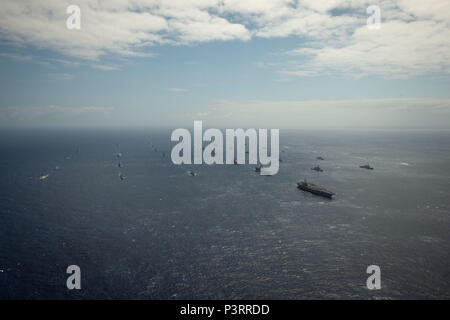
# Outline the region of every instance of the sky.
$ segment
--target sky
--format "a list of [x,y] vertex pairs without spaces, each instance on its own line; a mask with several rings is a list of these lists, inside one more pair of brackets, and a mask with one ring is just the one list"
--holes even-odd
[[[203,120],[204,126],[217,127],[303,128],[368,127],[450,129],[450,0],[372,0],[134,0],[2,0],[0,14],[0,127],[6,127],[192,127],[194,120]],[[72,4],[80,8],[80,29],[69,29],[66,24],[73,14],[66,9]],[[378,6],[380,15],[379,29],[373,23],[373,11],[368,10],[368,6]]]

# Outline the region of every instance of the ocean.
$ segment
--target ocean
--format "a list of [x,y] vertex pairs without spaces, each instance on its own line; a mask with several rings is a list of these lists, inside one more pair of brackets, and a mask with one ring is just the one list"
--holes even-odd
[[[0,170],[0,298],[5,299],[412,299],[450,299],[450,132],[422,131],[280,130],[280,170],[276,176],[259,176],[252,165],[173,165],[170,159],[171,130],[99,130],[2,130],[0,137]],[[332,201],[296,189],[296,181],[304,178],[337,193]],[[81,269],[81,290],[68,290],[66,285],[68,265],[78,265]],[[368,290],[366,268],[375,264],[381,268],[381,290]],[[358,167],[368,162],[375,170],[365,170]],[[324,171],[319,173],[310,169],[318,163]],[[188,169],[197,172],[198,176],[187,175]]]

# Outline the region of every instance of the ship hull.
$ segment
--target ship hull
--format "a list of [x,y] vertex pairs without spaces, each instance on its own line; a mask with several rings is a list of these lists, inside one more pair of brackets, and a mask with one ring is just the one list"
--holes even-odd
[[309,192],[315,195],[321,196],[326,198],[331,199],[334,194],[335,193],[330,192],[313,189],[308,187],[301,184],[297,184],[298,188],[304,191]]

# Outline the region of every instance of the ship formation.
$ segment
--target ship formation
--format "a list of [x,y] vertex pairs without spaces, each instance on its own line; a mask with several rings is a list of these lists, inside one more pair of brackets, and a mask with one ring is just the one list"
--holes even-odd
[[[297,188],[303,191],[308,192],[314,195],[332,199],[335,193],[322,186],[309,182],[305,179],[297,182]],[[123,181],[127,179],[127,176],[123,174],[124,165],[122,159],[123,154],[120,150],[120,145],[116,142],[116,150],[114,157],[117,162],[116,166],[118,170],[117,174],[119,179]],[[265,167],[260,163],[258,163],[254,170],[256,173],[260,174]],[[311,170],[316,171],[318,175],[325,171],[323,170],[318,164],[311,168]],[[51,173],[42,173],[39,177],[39,181],[44,181],[48,179]],[[359,164],[359,168],[369,170],[374,170],[374,168],[368,163],[360,165]],[[199,173],[189,169],[186,173],[190,176],[195,177],[199,175]],[[235,165],[242,164],[235,157],[231,163]],[[317,156],[316,160],[324,162],[325,158],[321,156]],[[157,148],[153,143],[151,146],[153,151],[158,152]],[[249,154],[248,146],[245,142],[245,153]],[[57,172],[60,168],[60,166],[56,166],[52,169]],[[162,152],[162,158],[166,158],[166,152]],[[70,161],[71,157],[70,156],[66,156],[65,159]],[[79,152],[79,148],[77,148],[76,154],[80,153]],[[215,149],[212,153],[213,156],[215,156]],[[280,157],[279,162],[282,162]]]
[[[335,193],[325,188],[326,187],[319,186],[315,184],[307,182],[305,178],[303,181],[299,181],[297,182],[297,186],[299,189],[312,194],[330,199],[332,199],[335,194]],[[358,166],[363,169],[369,170],[373,170],[374,168],[367,163],[367,164],[362,165]],[[324,170],[318,165],[315,166],[310,169],[313,170],[317,172],[323,172]],[[318,156],[315,160],[325,160],[322,156]]]

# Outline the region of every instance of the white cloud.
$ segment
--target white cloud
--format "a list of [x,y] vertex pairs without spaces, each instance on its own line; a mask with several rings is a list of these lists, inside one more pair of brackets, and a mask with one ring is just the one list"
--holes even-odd
[[167,88],[168,91],[173,92],[186,92],[189,90],[182,88]]
[[358,28],[344,44],[335,46],[322,43],[318,48],[301,48],[291,51],[291,54],[301,56],[306,59],[306,65],[286,71],[287,74],[299,75],[323,73],[329,71],[335,71],[356,76],[371,74],[384,76],[405,77],[428,73],[450,73],[450,42],[446,39],[450,39],[450,29],[446,26],[435,21],[420,20],[407,23],[400,21],[390,21],[383,23],[380,30],[371,30],[364,27]]
[[60,59],[52,58],[53,59],[49,59],[48,63],[57,63],[65,66],[74,67],[78,66],[81,64],[78,62],[64,59]]
[[53,80],[69,80],[73,79],[73,75],[72,74],[64,73],[50,73],[46,75]]
[[[146,47],[164,44],[182,45],[214,41],[249,40],[255,37],[269,38],[295,36],[300,38],[302,46],[291,52],[290,63],[285,66],[283,72],[290,75],[309,76],[335,71],[356,76],[371,74],[386,76],[407,77],[432,72],[441,72],[446,74],[450,73],[450,2],[446,0],[379,0],[375,2],[362,0],[146,0],[111,0],[107,1],[83,0],[76,1],[81,9],[81,30],[69,30],[65,27],[66,7],[73,2],[69,0],[49,0],[45,1],[25,0],[3,0],[0,15],[0,40],[19,46],[31,45],[37,48],[53,50],[66,56],[89,60],[98,60],[103,56],[110,54],[121,56],[147,56]],[[380,30],[369,30],[366,26],[366,8],[374,3],[380,6],[382,22]]]
[[[369,29],[366,25],[366,19],[365,8],[372,3],[368,1],[328,1],[333,9],[340,9],[351,13],[346,19],[341,16],[332,16],[328,11],[323,18],[323,10],[319,10],[321,14],[321,27],[317,27],[313,22],[308,25],[313,28],[308,34],[314,34],[314,30],[324,29],[322,35],[308,38],[308,43],[288,53],[291,57],[286,60],[280,73],[293,76],[310,76],[323,74],[336,73],[358,77],[368,75],[375,75],[385,77],[411,77],[423,74],[432,73],[450,74],[450,5],[450,1],[440,0],[421,1],[411,0],[394,2],[389,0],[384,0],[377,3],[380,7],[382,23],[380,29]],[[289,20],[284,23],[294,29]]]
[[118,70],[120,69],[120,67],[116,65],[97,64],[93,64],[92,67],[96,69],[107,71]]

